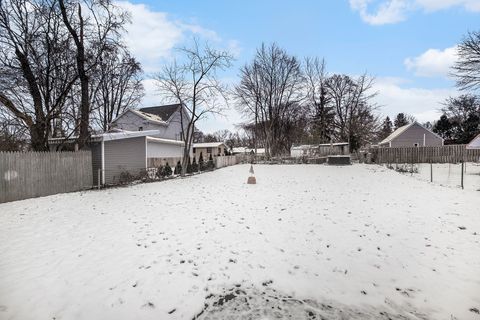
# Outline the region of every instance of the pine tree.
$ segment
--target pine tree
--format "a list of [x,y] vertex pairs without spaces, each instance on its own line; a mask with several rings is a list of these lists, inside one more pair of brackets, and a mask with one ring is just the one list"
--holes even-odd
[[192,168],[192,172],[194,172],[194,173],[199,171],[199,167],[198,165],[195,157],[193,157]]
[[204,153],[200,152],[199,161],[199,171],[204,171],[205,169],[205,163],[203,158],[203,154]]
[[167,162],[163,169],[163,177],[168,177],[172,175],[172,169],[168,163],[169,162]]
[[392,126],[393,126],[391,121],[389,117],[387,116],[383,122],[382,129],[380,130],[379,139],[380,140],[382,140],[389,136],[393,131]]
[[180,162],[181,161],[178,161],[175,168],[175,174],[180,175],[182,171],[182,166]]
[[207,168],[211,170],[213,170],[215,166],[214,163],[213,159],[212,154],[210,154],[209,159],[207,164]]
[[398,113],[396,117],[394,122],[395,128],[396,129],[400,128],[401,127],[409,124],[409,122],[405,113]]

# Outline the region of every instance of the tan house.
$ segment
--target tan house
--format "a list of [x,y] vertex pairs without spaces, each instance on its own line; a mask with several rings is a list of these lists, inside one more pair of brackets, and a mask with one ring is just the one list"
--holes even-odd
[[439,136],[423,126],[417,122],[414,122],[407,125],[401,127],[396,130],[385,139],[379,143],[379,147],[414,147],[437,146],[443,146],[445,140]]
[[212,155],[212,157],[220,156],[224,156],[227,149],[226,145],[222,142],[211,142],[207,143],[194,143],[193,146],[193,153],[194,157],[198,160],[201,152],[203,156],[203,158],[205,161],[209,159],[210,155]]

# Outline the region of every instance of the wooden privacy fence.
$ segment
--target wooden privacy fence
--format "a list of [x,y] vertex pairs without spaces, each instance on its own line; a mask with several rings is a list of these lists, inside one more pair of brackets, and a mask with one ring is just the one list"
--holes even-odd
[[91,188],[93,183],[92,170],[92,157],[90,151],[81,151],[77,152],[0,152],[0,203],[67,192],[71,192]]
[[240,158],[234,155],[232,156],[223,156],[215,157],[214,159],[215,163],[215,167],[218,169],[219,168],[230,166],[238,164],[241,160]]
[[446,145],[448,146],[428,147],[404,147],[382,148],[376,148],[370,150],[372,157],[372,162],[379,163],[458,163],[463,161],[466,162],[480,162],[480,149],[466,149],[466,145]]

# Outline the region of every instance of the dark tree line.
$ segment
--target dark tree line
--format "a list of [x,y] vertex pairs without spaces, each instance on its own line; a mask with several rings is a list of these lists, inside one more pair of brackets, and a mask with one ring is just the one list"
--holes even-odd
[[254,136],[254,144],[265,148],[268,156],[287,154],[294,143],[326,143],[334,141],[349,141],[352,149],[355,150],[374,139],[379,129],[379,121],[374,113],[375,107],[371,100],[376,94],[372,92],[373,78],[366,75],[356,77],[340,74],[328,74],[324,61],[317,58],[308,58],[303,62],[275,44],[267,45],[263,44],[257,51],[252,61],[240,69],[241,82],[235,89],[238,109],[247,120],[243,128]]
[[129,18],[127,13],[119,9],[109,0],[1,0],[0,8],[0,121],[5,132],[12,131],[12,126],[25,133],[33,150],[48,150],[48,139],[57,136],[77,136],[79,146],[83,147],[91,133],[96,130],[106,130],[106,124],[127,106],[135,106],[144,92],[140,81],[141,69],[139,64],[129,53],[122,41],[121,35]]

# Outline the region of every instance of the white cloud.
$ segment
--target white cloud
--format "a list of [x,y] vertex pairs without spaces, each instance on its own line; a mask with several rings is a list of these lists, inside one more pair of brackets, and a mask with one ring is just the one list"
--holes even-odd
[[375,101],[381,106],[380,113],[390,116],[392,119],[397,113],[404,112],[414,115],[419,122],[422,122],[438,120],[441,114],[439,110],[443,101],[448,97],[457,95],[457,91],[453,89],[428,89],[411,87],[407,87],[405,82],[379,78],[373,88],[379,94],[375,97]]
[[[173,57],[173,49],[182,45],[185,41],[194,36],[198,37],[209,42],[213,42],[217,45],[223,45],[229,48],[235,40],[224,42],[216,31],[205,28],[200,25],[172,19],[167,13],[153,10],[147,5],[143,4],[135,4],[128,1],[116,1],[117,5],[130,13],[132,23],[126,26],[127,32],[124,39],[130,50],[136,58],[140,61],[145,72],[149,73],[158,71],[159,67],[169,59]],[[239,49],[239,44],[237,43],[235,49]]]
[[480,0],[349,0],[351,10],[358,11],[363,21],[372,25],[380,25],[397,23],[406,20],[408,13],[415,10],[422,10],[426,12],[432,12],[458,6],[463,7],[465,10],[473,12],[480,12]]
[[434,49],[430,49],[418,56],[413,58],[409,58],[405,59],[404,63],[408,70],[413,71],[417,76],[428,77],[435,77],[437,76],[448,77],[452,67],[457,59],[457,47],[455,46],[442,50]]
[[369,10],[372,0],[350,0],[350,5],[353,10],[358,11],[363,21],[367,22],[368,24],[375,25],[381,25],[395,23],[405,20],[405,12],[407,9],[407,2],[403,0],[391,0],[385,1],[379,4],[376,9],[373,13]]

